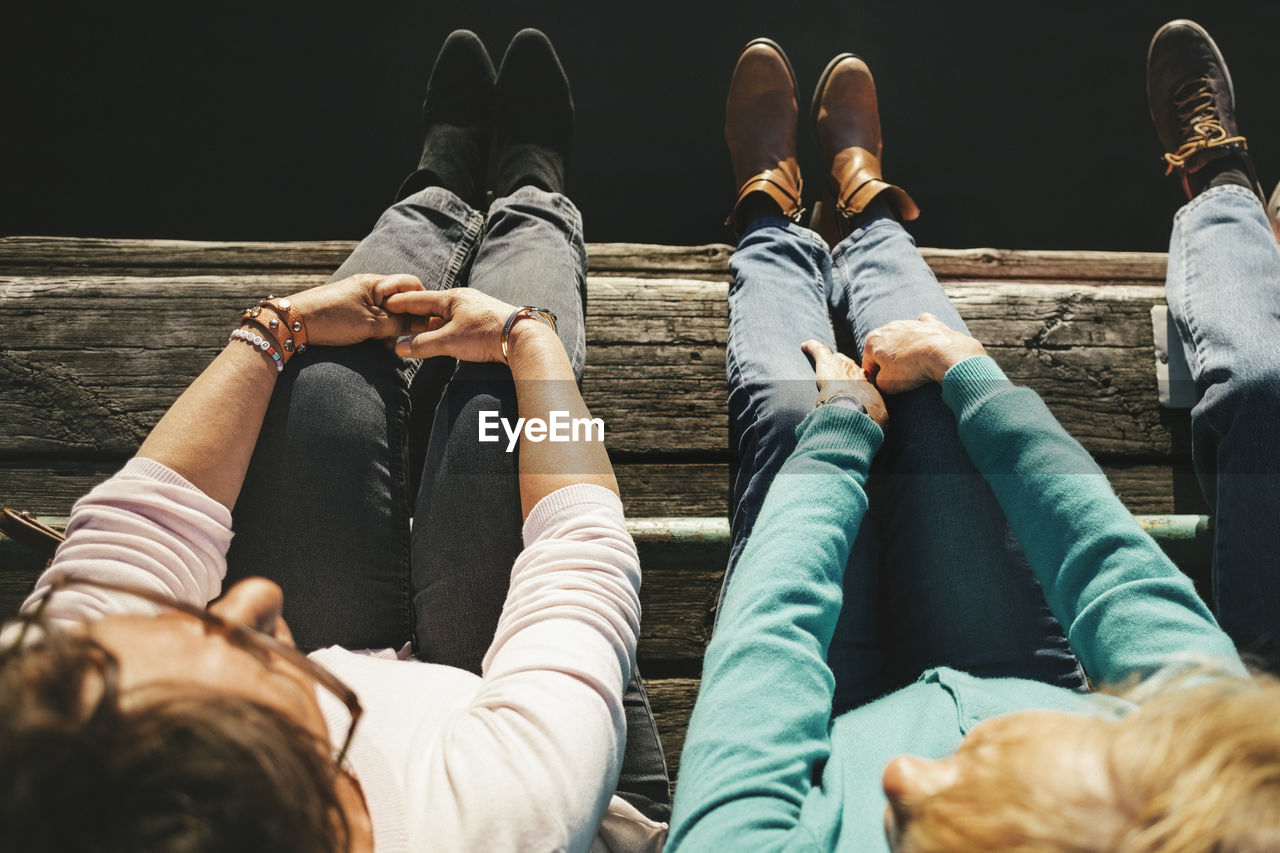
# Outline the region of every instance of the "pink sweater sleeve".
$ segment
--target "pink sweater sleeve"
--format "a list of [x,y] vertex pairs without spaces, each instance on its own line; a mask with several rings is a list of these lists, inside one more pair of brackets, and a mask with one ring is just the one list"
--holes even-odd
[[440,749],[421,768],[435,790],[451,790],[451,797],[434,797],[431,824],[448,837],[453,849],[526,850],[530,849],[585,850],[592,844],[618,779],[626,739],[622,697],[633,666],[640,622],[640,568],[634,544],[625,527],[621,502],[610,490],[583,484],[562,488],[543,499],[528,517],[524,530],[525,548],[514,564],[509,593],[483,668],[483,684],[467,708],[451,720]]
[[[176,473],[153,459],[134,457],[122,470],[77,502],[69,518],[66,540],[59,548],[50,567],[42,574],[28,603],[40,595],[53,575],[74,574],[150,588],[202,607],[219,594],[226,569],[225,555],[231,540],[231,512]],[[135,598],[95,590],[69,589],[59,592],[48,605],[47,616],[64,624],[80,623],[118,612],[149,612],[155,608]]]

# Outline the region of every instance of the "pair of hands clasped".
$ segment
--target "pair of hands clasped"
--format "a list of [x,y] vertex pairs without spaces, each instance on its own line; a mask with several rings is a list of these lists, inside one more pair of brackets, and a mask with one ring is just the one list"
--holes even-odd
[[[446,355],[472,362],[502,362],[501,335],[503,325],[515,307],[471,288],[427,291],[416,277],[409,275],[358,275],[307,290],[290,297],[307,322],[309,342],[321,345],[349,345],[369,339],[396,339],[395,351],[401,356],[423,358]],[[881,394],[901,393],[931,381],[940,383],[947,370],[956,363],[985,352],[980,342],[943,324],[937,317],[927,313],[912,321],[895,321],[869,334],[864,346],[862,365],[812,339],[801,346],[814,362],[820,402],[841,391],[856,396],[879,425],[885,427],[889,417]]]
[[[468,287],[427,291],[418,278],[411,275],[386,276],[362,274],[306,290],[289,297],[306,321],[309,344],[338,346],[349,345],[372,339],[395,339],[395,352],[404,357],[424,358],[445,355],[471,362],[503,362],[501,335],[504,323],[515,307]],[[515,326],[537,326],[548,329],[538,322]]]
[[982,345],[970,336],[950,329],[934,315],[926,313],[913,321],[894,321],[870,333],[865,342],[861,367],[845,354],[833,352],[815,339],[804,342],[801,348],[813,359],[818,386],[818,401],[824,401],[839,392],[851,394],[860,400],[873,420],[883,428],[889,418],[882,394],[895,394],[910,390],[931,381],[940,383],[950,367],[972,356],[986,354]]

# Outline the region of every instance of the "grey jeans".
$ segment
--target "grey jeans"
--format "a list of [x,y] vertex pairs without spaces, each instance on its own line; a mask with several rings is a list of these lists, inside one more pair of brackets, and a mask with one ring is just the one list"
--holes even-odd
[[[286,619],[300,647],[397,648],[410,638],[418,658],[479,673],[507,593],[511,566],[523,547],[517,453],[506,453],[506,442],[478,442],[479,412],[494,411],[514,422],[517,409],[513,382],[506,366],[435,359],[421,362],[401,360],[379,341],[343,348],[315,347],[296,357],[279,378],[233,519],[235,535],[229,556],[229,580],[264,574],[284,587]],[[358,273],[413,273],[430,289],[471,286],[510,303],[550,308],[558,316],[558,331],[579,382],[585,359],[585,253],[580,214],[566,197],[526,186],[494,202],[486,216],[441,187],[429,187],[391,206],[333,277],[333,281]],[[669,817],[668,778],[653,716],[638,672],[634,672],[626,695],[627,745],[618,793],[653,819]],[[419,477],[411,464],[410,446],[423,437],[426,453]]]

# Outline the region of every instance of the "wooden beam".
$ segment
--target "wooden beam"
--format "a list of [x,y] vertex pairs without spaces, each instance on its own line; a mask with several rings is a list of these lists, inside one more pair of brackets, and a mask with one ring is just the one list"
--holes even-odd
[[[225,330],[239,307],[282,283],[273,275],[228,276],[0,277],[0,308],[8,322],[0,366],[0,459],[18,454],[129,454],[167,407],[224,343]],[[1156,286],[958,282],[946,287],[961,314],[1014,381],[1037,389],[1067,429],[1093,453],[1142,457],[1189,456],[1186,413],[1164,411],[1158,407],[1149,311],[1164,295]],[[633,454],[725,454],[728,450],[724,361],[727,320],[724,282],[596,276],[589,279],[588,364],[583,386],[590,408],[606,421],[610,450]],[[138,340],[122,334],[119,318],[160,312],[168,321]],[[322,276],[295,276],[289,282],[299,287],[318,282]]]
[[[727,516],[731,470],[728,462],[614,462],[624,505],[629,517],[667,516]],[[41,515],[66,516],[75,501],[124,465],[126,455],[105,460],[21,460],[0,464],[0,502]],[[1208,514],[1208,509],[1188,460],[1175,460],[1168,463],[1104,463],[1102,467],[1125,506],[1135,514]]]
[[[0,270],[6,273],[67,274],[83,273],[196,275],[226,271],[307,271],[325,275],[339,267],[357,244],[351,240],[259,242],[245,241],[203,241],[17,236],[0,238]],[[923,248],[920,252],[940,279],[983,280],[987,279],[1128,282],[1163,282],[1166,263],[1165,253],[1010,250],[990,248],[958,249]],[[671,276],[728,280],[731,246],[722,243],[688,246],[621,243],[589,243],[587,249],[592,274]]]
[[700,687],[700,678],[651,678],[645,674],[645,689],[651,704],[671,779],[675,781],[678,775],[679,765],[689,721]]

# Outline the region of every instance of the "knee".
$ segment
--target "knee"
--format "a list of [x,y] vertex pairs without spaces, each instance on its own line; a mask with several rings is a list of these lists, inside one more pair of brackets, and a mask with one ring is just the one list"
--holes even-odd
[[817,396],[816,387],[813,381],[795,380],[779,380],[771,382],[755,383],[743,389],[745,399],[741,405],[742,414],[739,418],[739,433],[753,433],[759,441],[792,445],[796,427],[814,408]]
[[1236,363],[1228,376],[1207,388],[1196,413],[1207,419],[1219,432],[1272,433],[1280,416],[1280,358],[1268,356],[1242,359]]
[[1280,405],[1280,357],[1269,354],[1242,354],[1223,379],[1210,387],[1206,392],[1206,399],[1212,394],[1214,403],[1219,407],[1251,413],[1269,413],[1274,417]]

